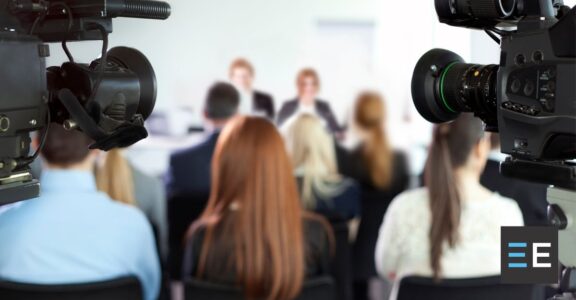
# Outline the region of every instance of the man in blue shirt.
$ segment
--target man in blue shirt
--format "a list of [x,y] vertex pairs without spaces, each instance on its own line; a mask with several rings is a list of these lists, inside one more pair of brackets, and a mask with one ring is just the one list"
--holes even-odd
[[41,178],[41,197],[24,202],[0,214],[0,279],[17,282],[41,284],[85,283],[112,279],[125,276],[137,276],[142,286],[145,299],[152,300],[157,298],[160,286],[160,267],[152,229],[145,217],[138,209],[113,201],[106,194],[98,192],[92,172],[95,161],[95,153],[88,150],[89,139],[78,131],[66,131],[59,125],[51,124],[42,154],[47,167]]

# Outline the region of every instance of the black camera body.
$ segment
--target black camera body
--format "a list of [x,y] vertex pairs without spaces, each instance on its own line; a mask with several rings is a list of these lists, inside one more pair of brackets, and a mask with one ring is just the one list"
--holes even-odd
[[[150,63],[142,53],[135,49],[119,46],[108,51],[108,34],[112,32],[112,17],[128,17],[158,19],[166,19],[170,14],[170,6],[164,2],[148,0],[66,0],[56,1],[34,0],[0,0],[0,205],[37,197],[39,192],[39,182],[29,173],[29,165],[37,157],[43,142],[43,137],[38,148],[32,155],[30,132],[38,131],[41,138],[49,133],[45,129],[49,123],[56,122],[71,130],[81,130],[95,142],[90,147],[104,150],[131,145],[147,136],[144,121],[151,113],[154,107],[157,87],[154,71]],[[90,64],[76,63],[66,45],[67,41],[81,41],[86,40],[103,40],[102,56]],[[49,42],[60,42],[70,61],[61,66],[46,68],[46,57],[50,56]]]
[[570,9],[550,0],[533,1],[495,0],[462,1],[448,0],[436,0],[436,9],[441,21],[451,25],[484,29],[489,35],[500,43],[502,51],[499,65],[484,65],[466,64],[461,57],[447,50],[434,49],[425,54],[416,65],[412,82],[412,92],[415,105],[422,116],[434,123],[446,122],[454,119],[462,112],[471,112],[485,122],[487,131],[500,132],[502,152],[511,155],[501,166],[501,172],[505,175],[576,190],[576,168],[569,160],[576,159],[576,8]]

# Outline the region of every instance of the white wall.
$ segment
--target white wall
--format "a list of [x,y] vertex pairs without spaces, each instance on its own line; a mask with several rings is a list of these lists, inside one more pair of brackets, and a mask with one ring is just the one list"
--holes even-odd
[[[257,86],[272,93],[277,100],[277,104],[295,95],[294,78],[298,70],[305,66],[318,67],[324,82],[322,96],[330,100],[339,116],[343,119],[358,90],[364,87],[375,88],[383,92],[388,98],[391,123],[396,127],[411,114],[414,121],[422,122],[416,127],[427,126],[414,113],[410,100],[410,81],[412,70],[417,60],[424,52],[433,47],[442,47],[456,51],[466,58],[470,56],[471,36],[469,30],[450,27],[437,22],[432,0],[424,2],[416,9],[402,1],[356,0],[216,0],[204,1],[170,0],[173,10],[172,16],[166,21],[123,19],[115,19],[114,32],[110,37],[111,46],[124,45],[138,48],[147,55],[155,67],[159,86],[157,109],[171,112],[174,117],[182,106],[191,108],[194,112],[194,123],[200,123],[199,113],[206,88],[217,79],[226,79],[229,61],[239,56],[248,58],[255,64],[257,71]],[[362,77],[363,85],[353,80],[343,81],[342,76],[318,64],[318,46],[314,42],[318,36],[318,24],[323,22],[361,22],[374,24],[373,51],[368,61],[373,61],[373,68]],[[77,61],[89,61],[99,55],[100,44],[93,42],[76,43],[71,47]],[[65,59],[57,44],[53,45],[50,63],[59,64]],[[410,143],[403,133],[396,138],[400,144]],[[359,75],[352,70],[349,75],[352,79]]]

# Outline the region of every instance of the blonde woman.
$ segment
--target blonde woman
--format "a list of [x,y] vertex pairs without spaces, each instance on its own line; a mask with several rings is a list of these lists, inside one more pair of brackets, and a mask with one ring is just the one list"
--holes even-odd
[[160,250],[163,258],[167,253],[167,232],[166,209],[166,201],[164,188],[162,182],[158,179],[145,174],[130,164],[123,154],[121,149],[114,149],[104,153],[102,160],[96,169],[96,176],[97,186],[99,190],[108,194],[110,198],[122,203],[138,207],[147,217],[154,229],[156,234]]
[[290,154],[300,188],[302,201],[306,208],[321,214],[331,219],[349,220],[359,215],[359,202],[360,192],[359,188],[353,180],[344,177],[338,173],[334,141],[325,128],[322,120],[315,115],[304,113],[289,122],[283,130],[289,154]]

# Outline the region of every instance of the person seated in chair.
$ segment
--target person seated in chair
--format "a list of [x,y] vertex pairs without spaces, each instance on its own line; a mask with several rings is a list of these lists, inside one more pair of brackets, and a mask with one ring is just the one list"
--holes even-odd
[[207,134],[205,139],[192,147],[174,153],[170,156],[169,169],[167,173],[168,216],[169,248],[169,255],[168,259],[171,279],[177,281],[181,278],[181,269],[185,235],[188,228],[200,215],[207,204],[210,194],[210,168],[217,140],[222,129],[238,112],[240,97],[239,93],[231,84],[220,82],[211,86],[207,93],[204,106],[204,121]]
[[432,277],[438,280],[445,278],[470,278],[500,275],[500,231],[502,226],[523,226],[522,214],[515,201],[492,192],[480,184],[480,176],[484,168],[490,148],[490,142],[484,135],[482,122],[469,114],[464,114],[451,123],[436,125],[425,171],[426,187],[402,193],[393,200],[387,211],[380,231],[375,253],[376,269],[381,276],[395,281],[392,298],[395,299],[396,288],[402,277],[414,275]]
[[306,278],[325,276],[329,274],[331,230],[323,219],[305,212],[300,205],[296,182],[291,172],[292,168],[282,139],[272,123],[260,117],[235,117],[223,130],[217,144],[212,166],[212,185],[211,196],[206,209],[199,220],[191,226],[188,235],[188,244],[183,272],[186,277],[192,277],[204,281],[238,287],[248,299],[292,299],[299,295]]
[[152,229],[146,218],[137,208],[114,201],[105,194],[98,191],[92,171],[94,167],[96,153],[88,149],[91,140],[79,131],[67,131],[60,125],[53,123],[49,126],[45,144],[41,151],[46,168],[41,177],[41,197],[28,200],[0,215],[0,280],[36,284],[66,284],[98,282],[128,276],[136,276],[142,285],[144,298],[150,300],[157,299],[160,286],[160,270],[159,259]]
[[306,113],[298,116],[286,125],[284,135],[288,151],[294,166],[294,173],[299,184],[301,197],[305,208],[322,215],[331,220],[348,221],[360,215],[360,189],[354,180],[343,176],[338,173],[334,141],[323,125],[322,120],[314,115]]

